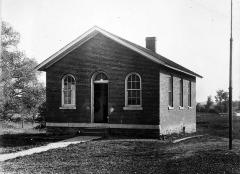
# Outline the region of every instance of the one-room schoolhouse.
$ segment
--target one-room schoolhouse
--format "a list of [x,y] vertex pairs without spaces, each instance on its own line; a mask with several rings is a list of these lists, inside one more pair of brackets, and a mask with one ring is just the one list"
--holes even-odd
[[80,133],[92,128],[100,128],[107,129],[113,134],[142,133],[157,136],[175,133],[187,132],[188,133],[196,131],[196,77],[203,78],[196,73],[156,53],[155,37],[146,37],[146,48],[133,43],[111,33],[98,27],[93,27],[37,66],[37,70],[46,72],[46,95],[47,111],[46,124],[48,132],[57,133]]

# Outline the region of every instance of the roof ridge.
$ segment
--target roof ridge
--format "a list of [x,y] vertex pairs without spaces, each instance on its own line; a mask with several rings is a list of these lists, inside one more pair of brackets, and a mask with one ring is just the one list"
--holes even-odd
[[121,37],[111,33],[103,29],[101,29],[108,33],[116,37],[117,37],[122,40],[126,42],[128,42],[133,45],[138,47],[142,47],[140,48],[154,55],[160,56],[162,59],[166,59],[161,61],[165,62],[167,65],[167,61],[169,61],[174,64],[176,64],[176,65],[181,67],[189,71],[191,71],[191,73],[193,73],[198,76],[202,78],[202,76],[194,72],[193,72],[187,68],[186,68],[179,64],[165,57],[160,54],[149,49],[147,49],[147,48],[132,42]]
[[198,76],[198,77],[202,78],[202,76],[190,70],[171,60],[151,50],[139,45],[127,40],[109,32],[104,29],[101,28],[96,25],[93,26],[93,27],[88,30],[71,42],[57,52],[41,63],[35,68],[39,70],[44,70],[59,60],[63,57],[68,53],[73,50],[78,46],[79,46],[87,41],[93,37],[97,34],[95,31],[99,32],[105,36],[129,48],[158,63],[162,64],[162,65],[175,70],[194,76]]

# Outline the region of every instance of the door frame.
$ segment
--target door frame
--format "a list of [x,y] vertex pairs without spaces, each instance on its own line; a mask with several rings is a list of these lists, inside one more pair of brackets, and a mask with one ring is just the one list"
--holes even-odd
[[107,77],[109,79],[105,72],[102,71],[98,71],[96,72],[92,75],[91,82],[91,123],[94,123],[94,85],[95,83],[102,84],[107,84],[108,86],[108,99],[107,103],[109,104],[109,80],[95,81],[94,80],[97,74],[98,75],[100,73],[104,73]]

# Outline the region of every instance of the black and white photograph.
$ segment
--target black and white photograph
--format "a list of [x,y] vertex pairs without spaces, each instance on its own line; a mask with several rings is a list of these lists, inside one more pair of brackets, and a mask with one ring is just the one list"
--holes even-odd
[[36,174],[40,173],[63,174],[73,173],[80,174],[218,174],[240,174],[240,0],[0,0],[0,174]]

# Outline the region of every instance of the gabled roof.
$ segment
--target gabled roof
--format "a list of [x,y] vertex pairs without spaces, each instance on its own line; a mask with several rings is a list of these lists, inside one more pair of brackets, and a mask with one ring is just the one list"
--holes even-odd
[[192,76],[196,76],[202,78],[202,76],[178,64],[148,49],[133,43],[113,34],[96,26],[93,27],[86,32],[74,40],[44,61],[37,66],[36,69],[42,71],[46,70],[49,67],[58,61],[70,52],[72,51],[87,41],[95,36],[99,33],[100,33],[109,38],[117,42],[122,45],[127,47],[132,50],[148,58],[153,61],[171,69],[188,74]]

